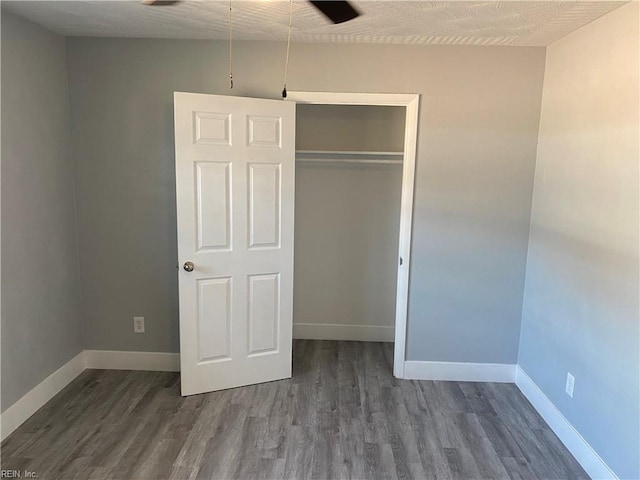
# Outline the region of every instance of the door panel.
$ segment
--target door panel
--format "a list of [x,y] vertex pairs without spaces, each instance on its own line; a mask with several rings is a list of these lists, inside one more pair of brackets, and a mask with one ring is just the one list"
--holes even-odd
[[230,162],[196,162],[196,190],[197,212],[196,225],[198,236],[197,250],[208,249],[231,250],[231,193],[230,184],[231,166]]
[[280,312],[279,274],[263,274],[261,275],[250,275],[249,280],[249,355],[278,353],[278,331]]
[[248,145],[254,147],[273,147],[280,148],[282,145],[281,128],[282,124],[282,117],[274,117],[258,116],[248,115]]
[[198,329],[198,353],[198,363],[231,359],[231,277],[212,279],[202,279],[197,281],[198,301],[198,311],[197,315]]
[[194,143],[199,144],[213,144],[231,146],[230,123],[231,115],[227,113],[205,112],[194,112]]
[[[178,229],[181,365],[182,394],[187,395],[290,377],[292,331],[295,104],[283,101],[181,93],[175,93],[176,184]],[[186,262],[194,262],[193,271],[187,272],[181,266]]]
[[281,215],[280,204],[281,191],[280,180],[280,164],[264,164],[250,163],[249,169],[249,248],[263,247],[280,248],[280,219]]

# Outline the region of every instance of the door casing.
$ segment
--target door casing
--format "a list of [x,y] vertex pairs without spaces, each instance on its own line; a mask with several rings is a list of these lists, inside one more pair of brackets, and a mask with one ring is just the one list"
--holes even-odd
[[420,94],[352,93],[288,91],[287,100],[298,103],[329,105],[360,105],[405,107],[405,124],[401,205],[399,237],[397,285],[395,327],[394,361],[393,373],[396,378],[405,378],[406,344],[408,314],[409,282],[411,259],[411,245],[415,171],[417,148],[418,120]]

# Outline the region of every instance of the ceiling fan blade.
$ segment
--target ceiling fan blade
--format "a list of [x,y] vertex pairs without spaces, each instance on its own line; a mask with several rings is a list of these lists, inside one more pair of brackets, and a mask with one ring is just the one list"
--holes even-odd
[[335,24],[342,23],[354,19],[361,14],[347,1],[318,1],[310,0],[311,5],[312,4],[330,20]]
[[142,0],[142,3],[146,5],[153,6],[170,6],[179,3],[180,0]]

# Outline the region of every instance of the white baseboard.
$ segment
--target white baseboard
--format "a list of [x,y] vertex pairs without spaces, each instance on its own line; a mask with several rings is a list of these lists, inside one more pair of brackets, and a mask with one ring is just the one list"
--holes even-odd
[[113,351],[101,350],[85,350],[86,360],[86,368],[95,369],[130,370],[155,371],[166,371],[175,372],[180,371],[180,358],[179,353],[152,352]]
[[42,381],[12,405],[5,410],[0,416],[1,441],[6,438],[25,421],[75,379],[86,368],[84,351],[78,354]]
[[383,342],[394,342],[395,330],[394,326],[370,326],[339,324],[323,324],[293,323],[293,339],[300,339],[327,340],[343,340],[360,341]]
[[39,409],[70,383],[87,368],[98,369],[164,371],[180,371],[179,354],[175,353],[84,350],[69,361],[36,386],[3,412],[0,416],[0,431],[1,441],[6,438]]
[[[404,367],[405,379],[515,383],[520,390],[589,475],[595,479],[614,479],[618,478],[598,454],[562,414],[533,381],[519,366],[507,364],[464,363],[452,362],[406,361]],[[70,383],[86,368],[161,371],[180,371],[179,353],[85,350],[74,357],[9,407],[0,416],[1,441],[5,439],[26,420]],[[350,325],[328,325],[294,324],[294,338],[372,341],[393,341],[394,327],[366,327]]]
[[592,479],[619,479],[616,475],[591,446],[564,416],[520,366],[518,366],[515,381],[516,385],[579,463]]
[[468,381],[471,382],[489,382],[514,383],[516,372],[516,365],[512,364],[469,363],[426,361],[406,361],[404,367],[404,378],[414,380]]

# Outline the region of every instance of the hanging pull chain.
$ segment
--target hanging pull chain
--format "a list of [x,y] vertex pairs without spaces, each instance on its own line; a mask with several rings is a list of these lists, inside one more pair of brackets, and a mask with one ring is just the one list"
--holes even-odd
[[229,69],[230,89],[233,89],[234,84],[233,83],[233,53],[232,42],[233,38],[232,25],[232,9],[231,0],[229,0]]
[[293,5],[293,0],[290,0],[290,10],[289,21],[288,34],[286,55],[284,73],[284,84],[282,93],[282,97],[285,98],[287,97],[287,88],[286,90],[287,80],[288,68],[290,47],[292,27]]

